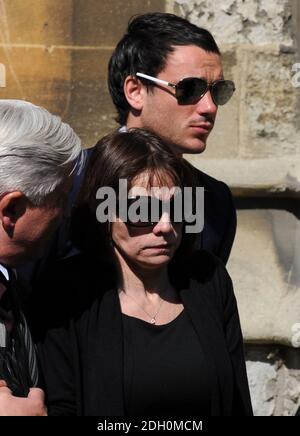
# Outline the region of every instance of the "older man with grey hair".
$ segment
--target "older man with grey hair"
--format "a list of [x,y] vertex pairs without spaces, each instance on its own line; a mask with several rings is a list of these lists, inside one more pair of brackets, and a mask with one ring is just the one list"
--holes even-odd
[[64,212],[72,182],[73,174],[80,171],[84,160],[80,140],[71,127],[45,109],[24,101],[16,100],[0,100],[0,311],[0,415],[13,414],[44,414],[43,392],[35,387],[38,382],[38,369],[32,339],[25,319],[19,306],[17,294],[18,289],[15,268],[41,254],[46,244],[57,227]]

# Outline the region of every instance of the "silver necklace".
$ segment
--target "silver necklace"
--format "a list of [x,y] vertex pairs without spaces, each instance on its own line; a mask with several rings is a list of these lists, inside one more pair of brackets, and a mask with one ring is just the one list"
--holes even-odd
[[141,310],[143,310],[143,312],[147,314],[147,315],[150,319],[149,323],[150,322],[152,324],[156,324],[156,318],[159,312],[164,301],[160,296],[161,300],[161,301],[158,308],[153,316],[146,311],[135,299],[135,298],[125,292],[123,288],[122,291],[126,296],[130,297]]

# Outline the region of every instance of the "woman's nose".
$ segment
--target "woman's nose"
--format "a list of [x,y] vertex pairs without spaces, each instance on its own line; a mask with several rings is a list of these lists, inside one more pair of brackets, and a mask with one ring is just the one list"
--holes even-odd
[[173,224],[168,213],[164,212],[160,219],[154,227],[153,230],[154,233],[170,233],[173,229]]

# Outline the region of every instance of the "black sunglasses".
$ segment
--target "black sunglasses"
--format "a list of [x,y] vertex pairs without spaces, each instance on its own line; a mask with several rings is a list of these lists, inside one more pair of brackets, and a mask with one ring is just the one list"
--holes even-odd
[[[135,196],[137,197],[127,199],[127,221],[125,221],[125,225],[132,227],[137,227],[141,228],[148,227],[153,227],[161,220],[163,213],[167,211],[171,223],[185,223],[185,221],[181,203],[180,202],[181,210],[176,209],[176,204],[174,207],[175,200],[174,196],[169,199],[165,201],[161,200],[156,197],[152,196]],[[135,203],[135,207],[134,207],[136,215],[134,218],[131,215],[132,211],[131,208]],[[118,204],[120,204],[120,200],[118,200]]]
[[188,77],[181,80],[176,84],[171,83],[145,74],[137,72],[136,76],[153,82],[171,87],[175,90],[175,96],[179,104],[194,104],[200,100],[209,89],[213,100],[216,105],[224,105],[230,100],[235,90],[234,82],[229,80],[219,80],[209,83],[204,79],[195,77]]

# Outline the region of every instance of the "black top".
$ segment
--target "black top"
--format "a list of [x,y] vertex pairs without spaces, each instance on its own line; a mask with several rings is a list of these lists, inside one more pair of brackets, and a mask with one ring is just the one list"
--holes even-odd
[[[125,416],[124,393],[124,371],[123,326],[121,309],[117,291],[111,283],[115,277],[111,271],[102,269],[95,257],[79,255],[60,262],[45,275],[34,293],[30,307],[33,311],[31,321],[32,330],[39,345],[40,360],[45,379],[45,385],[49,415]],[[245,365],[242,336],[236,302],[230,278],[223,264],[209,253],[203,251],[194,254],[193,258],[176,270],[183,276],[180,285],[180,297],[187,315],[195,330],[203,354],[210,381],[210,416],[244,415],[251,415],[252,411]]]
[[124,395],[125,413],[129,416],[197,416],[208,416],[210,412],[210,390],[209,373],[205,365],[205,358],[195,331],[184,310],[174,320],[164,325],[154,325],[142,320],[123,314],[124,340]]

